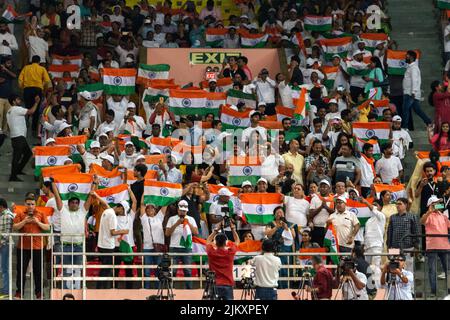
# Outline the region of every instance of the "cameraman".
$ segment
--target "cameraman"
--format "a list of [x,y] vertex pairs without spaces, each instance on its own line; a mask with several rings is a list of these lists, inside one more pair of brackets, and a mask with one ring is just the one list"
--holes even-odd
[[229,239],[234,236],[228,223],[228,219],[235,216],[233,202],[231,201],[231,197],[233,194],[228,188],[224,187],[218,191],[218,200],[214,201],[211,205],[209,209],[209,220],[211,225],[212,230],[216,229],[218,223],[225,222],[225,223],[220,225],[224,228],[225,234]]
[[[414,280],[413,275],[411,272],[404,269],[405,262],[405,258],[403,255],[399,255],[384,265],[382,272],[380,281],[382,286],[385,286],[387,282],[386,290],[390,291],[389,296],[386,298],[389,300],[413,300],[412,293],[412,284]],[[395,287],[391,289],[392,285]]]
[[306,289],[307,292],[313,292],[316,294],[312,294],[311,293],[312,297],[316,296],[318,300],[330,300],[332,296],[333,280],[333,276],[331,272],[327,269],[325,267],[322,260],[321,256],[316,255],[311,258],[313,266],[316,272],[313,282],[312,287],[307,286]]
[[216,284],[218,296],[220,300],[233,300],[233,288],[234,284],[233,267],[234,258],[237,251],[237,246],[240,241],[234,223],[230,220],[230,225],[233,235],[234,243],[230,242],[227,246],[227,236],[223,233],[219,232],[223,224],[223,220],[220,225],[215,229],[212,234],[208,237],[206,250],[208,257],[208,261],[210,270],[215,272],[216,278]]
[[255,294],[255,299],[260,300],[277,300],[277,288],[278,284],[279,272],[282,266],[280,258],[274,255],[274,244],[271,239],[267,239],[263,241],[262,246],[263,254],[255,257],[254,259],[255,273],[255,283],[256,287]]
[[357,271],[355,262],[353,261],[351,257],[344,257],[340,262],[339,266],[337,270],[335,281],[335,287],[338,287],[341,282],[342,284],[342,296],[343,300],[369,300],[368,295],[366,290],[367,278],[363,273]]

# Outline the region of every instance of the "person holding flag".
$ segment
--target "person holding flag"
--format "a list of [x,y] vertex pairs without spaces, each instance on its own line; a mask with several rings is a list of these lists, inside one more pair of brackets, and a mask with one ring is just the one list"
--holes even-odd
[[[178,214],[169,218],[166,227],[165,235],[170,238],[170,243],[169,248],[170,252],[179,253],[192,253],[192,236],[195,236],[199,234],[197,224],[194,218],[188,215],[188,204],[186,200],[181,200],[178,204]],[[187,255],[173,257],[176,264],[180,259],[184,265],[190,265],[192,262],[192,256]],[[185,277],[191,277],[191,270],[187,268],[183,269]],[[189,281],[185,281],[186,289],[191,289],[193,284]]]

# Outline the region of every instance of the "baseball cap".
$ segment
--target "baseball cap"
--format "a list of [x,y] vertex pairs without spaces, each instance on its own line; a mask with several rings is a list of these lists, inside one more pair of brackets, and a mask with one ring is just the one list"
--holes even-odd
[[100,156],[100,159],[109,161],[112,164],[114,164],[114,158],[110,155],[104,155]]
[[341,59],[341,56],[337,55],[339,54],[334,54],[332,57],[333,59],[337,57],[337,58]]
[[427,203],[427,207],[428,207],[433,204],[439,202],[443,201],[441,200],[443,199],[439,199],[436,195],[432,195],[428,200]]
[[353,57],[359,54],[363,54],[364,52],[360,50],[357,50],[353,52],[352,57]]
[[267,11],[270,12],[276,12],[276,9],[275,8],[271,8]]
[[45,145],[46,145],[50,143],[56,143],[55,139],[51,138],[49,138],[45,141]]
[[218,193],[219,196],[226,196],[230,197],[234,195],[233,194],[228,188],[221,188]]
[[103,132],[97,137],[101,138],[99,137],[104,137],[108,138],[108,135],[105,133]]
[[231,105],[230,108],[231,109],[235,111],[239,111],[238,110],[237,106],[233,105]]
[[335,201],[338,200],[343,201],[345,204],[347,202],[347,198],[346,200],[345,196],[342,195],[337,197],[336,196]]
[[252,183],[249,181],[247,180],[243,182],[241,186],[241,188],[243,188],[247,186],[252,186]]
[[209,78],[208,83],[214,82],[217,83],[217,80],[215,79],[210,79]]
[[306,61],[307,66],[312,66],[316,61],[316,60],[312,58],[308,58]]
[[146,160],[144,159],[146,159],[144,155],[140,154],[136,159],[135,162],[138,163],[136,162],[142,159]]
[[338,103],[336,99],[330,99],[328,103],[329,104],[337,104]]
[[263,105],[266,106],[266,103],[264,102],[259,102],[258,105],[258,107]]
[[361,27],[361,25],[360,24],[356,22],[357,23],[353,23],[351,28],[357,27]]
[[118,205],[122,206],[124,209],[125,213],[128,213],[129,209],[130,211],[130,206],[128,202],[129,201],[123,200],[118,204]]
[[253,115],[255,115],[256,114],[260,116],[261,116],[261,113],[255,110],[252,110],[249,114],[250,119]]
[[134,102],[129,102],[127,106],[127,109],[133,108],[131,109],[136,109],[136,106]]
[[73,160],[69,158],[65,158],[63,162],[64,164],[68,161],[70,161],[73,165]]
[[292,9],[291,8],[289,12],[293,12],[297,13],[297,10],[293,8]]
[[392,120],[393,121],[397,121],[401,122],[402,120],[402,118],[398,115],[397,115],[393,117]]
[[93,141],[90,146],[90,149],[96,148],[100,148],[101,147],[99,142],[97,141]]
[[131,145],[134,146],[133,142],[129,141],[128,140],[125,144],[125,148],[127,145]]
[[331,185],[329,181],[325,179],[324,179],[319,182],[319,186],[321,184],[325,184],[329,186],[330,188],[331,186]]
[[268,184],[267,180],[264,178],[260,178],[257,182],[257,183],[262,182],[266,182],[264,183]]
[[186,200],[181,200],[178,204],[178,209],[182,211],[188,211],[188,204]]
[[127,57],[125,61],[125,62],[130,63],[134,62],[134,61],[131,57]]
[[90,92],[86,91],[83,91],[79,93],[80,96],[87,100],[92,100],[92,96]]

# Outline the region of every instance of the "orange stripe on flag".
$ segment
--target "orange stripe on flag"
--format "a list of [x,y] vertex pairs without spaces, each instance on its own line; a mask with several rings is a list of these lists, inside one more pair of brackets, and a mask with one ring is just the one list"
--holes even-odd
[[200,90],[190,90],[176,89],[172,89],[168,91],[171,98],[206,98],[206,91]]
[[66,145],[83,144],[87,141],[87,137],[83,135],[78,135],[80,136],[62,137],[57,137],[55,138],[56,144],[61,145]]
[[281,122],[275,121],[259,121],[259,125],[267,129],[282,129],[283,127]]
[[182,185],[177,183],[173,183],[160,181],[146,180],[144,182],[144,186],[156,187],[163,188],[180,189],[182,189]]
[[38,146],[34,148],[33,147],[33,152],[34,156],[60,156],[69,155],[71,152],[70,147],[66,145],[62,146],[52,146],[54,147],[48,146]]
[[110,195],[119,193],[128,190],[128,185],[126,184],[121,184],[119,185],[103,189],[99,189],[94,191],[101,197],[106,197]]
[[261,163],[259,159],[259,157],[255,157],[249,156],[251,157],[241,156],[237,156],[239,157],[234,157],[230,158],[229,163],[230,165],[245,166],[251,165],[254,166],[261,165]]
[[281,194],[277,193],[245,193],[240,196],[241,203],[252,204],[275,204],[280,203],[281,205]]
[[395,185],[378,184],[374,184],[374,186],[376,193],[383,192],[381,191],[387,190],[391,192],[396,192],[400,191],[405,190],[405,186],[403,184]]
[[168,162],[167,161],[167,159],[165,155],[147,155],[145,156],[146,162],[146,164],[159,164],[160,160],[161,161],[164,163]]
[[93,177],[91,174],[85,173],[80,173],[76,174],[60,174],[53,176],[55,182],[62,183],[92,183],[93,181]]
[[126,68],[116,69],[118,68],[104,68],[103,71],[103,75],[105,76],[109,76],[128,77],[135,77],[137,73],[137,71],[136,69]]
[[50,177],[50,175],[65,174],[73,174],[80,173],[81,171],[81,165],[79,164],[72,164],[68,165],[59,166],[47,167],[42,167],[41,172],[43,177]]

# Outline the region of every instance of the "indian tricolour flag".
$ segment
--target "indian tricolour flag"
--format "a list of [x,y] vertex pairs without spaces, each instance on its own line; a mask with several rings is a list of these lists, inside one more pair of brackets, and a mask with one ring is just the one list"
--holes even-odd
[[[444,151],[439,151],[439,162],[443,162],[450,161],[450,157],[449,150],[442,150]],[[430,151],[416,151],[416,154],[417,158],[428,161],[430,160],[429,157]]]
[[[337,235],[335,228],[333,224],[330,224],[326,232],[324,239],[324,247],[327,247],[329,250],[329,252],[336,253],[340,252],[339,251],[339,247]],[[337,256],[331,256],[331,259],[335,265],[339,263],[339,257]]]
[[[388,68],[387,69],[387,73],[390,75],[404,75],[405,72],[408,64],[407,64],[405,60],[407,51],[393,50],[388,49],[386,53],[386,60]],[[417,56],[417,62],[419,59],[419,52],[420,51],[416,50]]]
[[103,76],[104,90],[106,94],[129,95],[133,94],[135,91],[136,69],[126,68],[120,68],[122,69],[114,68],[103,68]]
[[206,107],[207,95],[206,91],[202,90],[191,90],[177,89],[173,89],[169,91],[169,106],[171,111],[176,115],[191,115],[195,114],[200,115],[204,115],[210,111]]
[[306,15],[304,18],[304,26],[305,30],[322,32],[329,31],[332,29],[332,16],[324,16]]
[[206,104],[206,109],[208,109],[207,113],[212,113],[217,117],[219,113],[219,109],[221,105],[226,105],[227,95],[225,92],[207,92],[206,95],[207,99]]
[[225,188],[226,188],[234,194],[236,197],[240,189],[239,188],[223,186],[208,184],[208,187],[210,195],[209,199],[205,202],[204,211],[208,213],[209,212],[209,208],[213,202],[218,200],[219,196],[218,193],[220,189]]
[[358,149],[361,153],[362,152],[364,144],[368,143],[372,145],[373,147],[374,158],[376,154],[377,155],[380,156],[381,154],[381,149],[379,143],[379,141],[375,139],[364,140],[357,137],[356,136],[356,141],[358,145]]
[[[147,170],[147,172],[145,176],[145,180],[157,180],[158,178],[158,171],[154,170]],[[136,177],[134,175],[134,170],[127,170],[127,184],[130,185],[137,181]]]
[[81,162],[82,158],[79,152],[78,153],[77,145],[85,145],[87,138],[85,135],[78,135],[80,136],[60,137],[55,137],[56,144],[59,145],[65,145],[70,146],[71,152],[71,159],[75,162]]
[[108,188],[116,186],[122,184],[123,181],[122,174],[119,170],[119,168],[116,168],[110,171],[103,168],[103,167],[96,164],[92,164],[89,173],[92,174],[96,174],[99,178],[99,188]]
[[180,87],[174,83],[174,79],[164,80],[159,80],[151,80],[146,83],[148,87],[144,92],[142,101],[144,102],[155,103],[159,101],[161,97],[166,101],[169,97],[169,89],[177,89]]
[[450,0],[437,0],[437,7],[440,9],[450,9]]
[[282,205],[282,201],[281,194],[277,193],[244,193],[246,194],[241,194],[240,198],[242,206],[242,210],[245,215],[247,222],[253,224],[263,224],[265,225],[273,221],[274,217],[273,212],[276,207]]
[[86,91],[89,92],[91,97],[93,101],[98,100],[102,97],[103,93],[103,83],[99,82],[98,83],[88,84],[80,86],[77,87],[77,91],[78,93]]
[[[347,210],[354,213],[357,217],[361,226],[364,227],[368,219],[373,215],[372,212],[366,204],[353,200],[349,199],[347,201]],[[373,202],[373,199],[369,199],[369,202]]]
[[56,55],[52,55],[52,64],[54,65],[73,64],[79,66],[77,67],[81,67],[82,65],[83,56],[81,53],[80,55],[70,56],[64,56]]
[[167,159],[166,155],[162,154],[158,155],[159,154],[155,155],[146,155],[145,158],[146,164],[148,169],[151,170],[159,171],[159,166],[157,165],[161,162],[165,164],[166,162],[167,164]]
[[65,159],[69,157],[71,153],[70,146],[52,146],[54,147],[46,146],[38,146],[33,149],[35,160],[35,176],[41,176],[41,169],[45,167],[58,166],[63,165]]
[[118,185],[94,191],[102,198],[102,199],[112,207],[117,205],[119,203],[124,200],[129,201],[130,199],[128,189],[128,185],[126,184],[120,184]]
[[70,77],[76,78],[78,76],[80,68],[79,66],[74,64],[70,64],[58,65],[53,64],[48,67],[48,72],[51,76],[53,78],[63,78],[66,72],[70,74]]
[[362,110],[367,108],[371,102],[373,105],[372,111],[375,111],[378,116],[378,120],[381,120],[383,117],[383,112],[384,110],[389,108],[389,103],[390,103],[389,99],[385,99],[381,100],[368,100],[364,101],[361,105],[358,106],[358,110]]
[[326,75],[327,79],[323,81],[323,84],[329,89],[333,88],[336,77],[339,70],[339,66],[323,66],[322,68],[322,72]]
[[227,106],[223,106],[221,112],[220,121],[221,119],[223,130],[232,129],[237,129],[241,128],[244,129],[250,126],[250,121],[249,116],[250,110],[245,111],[241,112],[234,110]]
[[[226,93],[228,90],[232,89],[233,85],[233,80],[230,78],[219,78],[221,79],[216,79],[216,89],[218,92],[222,92]],[[205,80],[201,82],[202,89],[203,88],[208,88],[209,84],[209,80]]]
[[253,94],[248,94],[238,90],[232,89],[227,92],[227,104],[233,105],[237,105],[241,101],[245,103],[246,108],[256,109],[256,96]]
[[205,34],[206,41],[206,45],[215,48],[222,47],[225,37],[228,32],[228,29],[224,28],[207,28]]
[[325,39],[321,39],[319,42],[324,52],[325,59],[331,62],[333,55],[337,54],[342,58],[346,58],[348,53],[351,49],[352,45],[352,37],[343,37],[341,38]]
[[261,164],[260,160],[256,157],[241,157],[234,157],[229,160],[229,172],[228,181],[231,186],[241,185],[244,181],[248,180],[255,186],[262,173],[261,170]]
[[309,96],[306,88],[302,88],[297,99],[294,98],[294,102],[295,108],[294,113],[294,117],[298,122],[306,117],[306,112],[309,111]]
[[69,165],[63,165],[51,167],[42,167],[41,169],[41,173],[44,181],[45,181],[49,180],[51,176],[59,174],[72,174],[81,173],[81,165],[79,164],[71,164]]
[[385,190],[390,191],[392,195],[392,201],[395,201],[400,198],[407,198],[407,193],[404,184],[395,185],[379,184],[374,184],[374,188],[378,199],[379,197],[380,199],[380,193]]
[[145,180],[144,185],[144,204],[153,204],[156,206],[166,206],[171,204],[177,201],[181,198],[182,194],[182,186],[181,184],[165,182],[159,181]]
[[86,201],[89,195],[91,189],[91,185],[93,181],[93,176],[90,174],[80,173],[75,174],[60,174],[53,176],[56,186],[60,194],[62,200],[66,201],[73,197],[78,197],[82,202]]
[[14,23],[21,18],[22,22],[24,18],[28,16],[32,16],[32,12],[30,12],[23,14],[18,14],[14,9],[12,5],[8,4],[2,15],[3,19],[8,21],[12,23]]
[[244,29],[240,30],[241,46],[243,48],[262,48],[266,46],[269,36],[268,34],[262,33],[257,33],[253,34]]
[[169,79],[169,77],[170,65],[166,64],[146,65],[148,64],[139,64],[138,74],[136,83],[139,84],[146,84],[149,80],[164,79]]
[[365,48],[373,53],[376,48],[377,45],[381,43],[385,43],[385,46],[387,43],[389,38],[387,34],[383,33],[362,33],[359,37],[365,44]]
[[182,234],[180,238],[180,242],[179,245],[187,249],[191,249],[192,247],[193,242],[192,237],[192,232],[188,224],[188,222],[186,219],[183,223],[183,227]]
[[353,133],[355,137],[365,140],[368,139],[372,139],[376,136],[382,143],[387,141],[389,139],[391,127],[391,122],[353,122],[352,125],[353,129]]
[[155,147],[160,150],[162,154],[169,155],[170,155],[174,146],[182,142],[180,140],[169,137],[164,138],[156,137],[152,137],[150,140],[151,145]]

